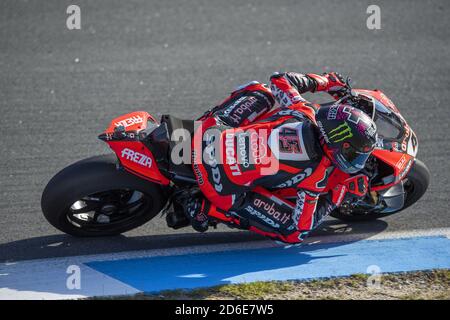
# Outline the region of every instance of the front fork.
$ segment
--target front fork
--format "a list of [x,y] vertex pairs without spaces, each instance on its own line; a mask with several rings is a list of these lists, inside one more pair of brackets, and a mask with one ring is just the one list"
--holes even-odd
[[404,206],[405,198],[406,198],[404,189],[403,180],[395,185],[385,190],[378,191],[370,191],[364,199],[358,200],[354,202],[347,202],[342,204],[340,208],[341,212],[345,214],[350,214],[356,209],[367,213],[374,212],[385,213],[394,212],[400,210]]

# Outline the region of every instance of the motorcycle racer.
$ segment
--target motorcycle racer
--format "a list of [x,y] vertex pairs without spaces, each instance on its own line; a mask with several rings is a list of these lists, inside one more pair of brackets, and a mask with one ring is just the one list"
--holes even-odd
[[[231,93],[230,97],[201,117],[202,125],[194,134],[193,145],[193,168],[202,196],[193,197],[186,202],[184,207],[194,229],[201,232],[206,231],[211,217],[286,243],[300,243],[310,231],[316,228],[331,211],[338,207],[346,197],[364,196],[367,191],[368,179],[365,175],[357,174],[363,168],[377,141],[377,129],[371,118],[360,110],[340,100],[346,92],[346,84],[342,76],[335,72],[323,74],[275,73],[270,79],[270,87],[255,81],[241,87]],[[349,179],[340,183],[319,204],[319,196],[326,186],[328,177],[335,168],[353,175]],[[326,91],[337,100],[332,106],[320,107],[305,100],[301,93]],[[284,200],[276,194],[281,189],[290,189],[295,197],[294,201]]]

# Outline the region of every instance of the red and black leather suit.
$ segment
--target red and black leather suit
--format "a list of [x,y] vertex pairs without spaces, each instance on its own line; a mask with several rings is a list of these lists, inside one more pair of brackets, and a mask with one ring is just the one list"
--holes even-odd
[[[284,73],[273,75],[270,79],[270,88],[257,82],[253,82],[237,89],[222,103],[201,117],[202,125],[194,134],[193,168],[200,188],[206,199],[199,199],[188,206],[194,227],[205,223],[210,216],[286,243],[299,243],[336,205],[330,196],[319,204],[318,197],[327,184],[327,178],[333,169],[330,159],[325,156],[320,145],[318,131],[315,121],[316,106],[307,101],[300,95],[306,92],[326,91],[336,97],[340,88],[344,86],[342,78],[333,73],[323,75],[311,74]],[[290,202],[280,196],[286,188],[295,188],[296,192]]]

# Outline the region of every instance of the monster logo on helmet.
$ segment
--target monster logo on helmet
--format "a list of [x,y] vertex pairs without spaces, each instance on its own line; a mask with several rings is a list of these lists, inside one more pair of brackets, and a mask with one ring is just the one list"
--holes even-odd
[[334,143],[340,142],[346,139],[353,137],[353,134],[347,122],[345,120],[345,122],[336,128],[330,131],[328,137],[331,142]]

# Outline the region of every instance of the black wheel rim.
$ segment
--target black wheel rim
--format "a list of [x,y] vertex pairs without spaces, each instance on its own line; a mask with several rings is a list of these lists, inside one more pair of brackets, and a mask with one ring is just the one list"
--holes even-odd
[[130,189],[115,189],[95,193],[84,196],[72,203],[67,210],[66,217],[69,222],[76,227],[87,231],[110,230],[127,225],[132,223],[147,213],[152,208],[152,201],[151,197],[139,191]]

